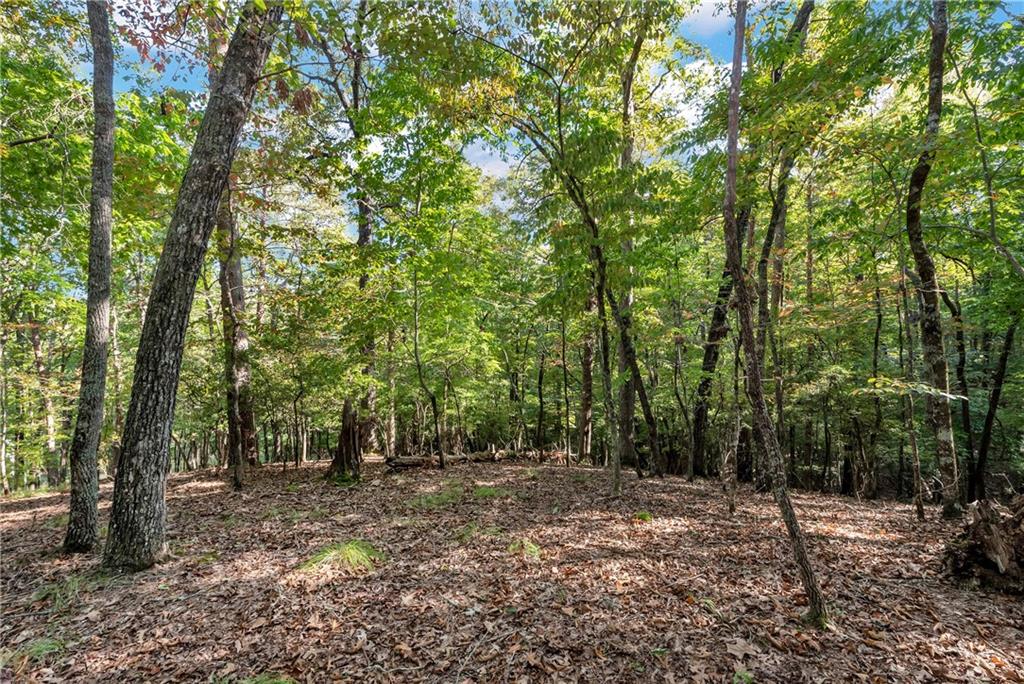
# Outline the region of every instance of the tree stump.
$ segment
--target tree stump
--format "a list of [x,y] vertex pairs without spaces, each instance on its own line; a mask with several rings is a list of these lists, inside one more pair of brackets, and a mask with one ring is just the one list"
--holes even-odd
[[1024,593],[1024,496],[1018,496],[1010,504],[1008,508],[990,500],[980,500],[969,507],[970,521],[960,533],[946,546],[946,567],[951,574],[961,579],[975,582],[980,586],[1010,593]]

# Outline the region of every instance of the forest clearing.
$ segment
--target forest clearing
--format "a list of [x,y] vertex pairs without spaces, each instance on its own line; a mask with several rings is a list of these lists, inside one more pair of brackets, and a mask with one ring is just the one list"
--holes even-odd
[[[67,495],[46,495],[2,504],[2,532],[7,542],[2,569],[11,618],[0,630],[0,643],[25,649],[52,639],[52,652],[23,663],[8,663],[29,680],[148,681],[271,681],[270,675],[303,681],[753,681],[1021,681],[1024,670],[1024,604],[1018,598],[958,588],[942,574],[942,548],[954,525],[935,517],[919,524],[906,504],[852,501],[812,493],[794,497],[836,616],[836,629],[822,631],[801,623],[801,590],[790,565],[784,530],[769,496],[743,492],[737,512],[730,518],[717,485],[676,479],[631,481],[619,499],[609,499],[609,474],[600,469],[516,462],[454,466],[442,476],[419,469],[387,474],[380,464],[368,464],[362,483],[346,488],[323,480],[323,467],[262,467],[243,493],[232,492],[221,474],[211,470],[173,476],[168,487],[170,558],[149,572],[121,577],[96,574],[96,558],[58,554]],[[363,556],[310,565],[325,548],[361,539],[379,553],[360,566]],[[105,518],[111,490],[105,486],[100,507]]]
[[528,682],[532,681],[861,682],[1024,681],[1024,237],[1024,3],[988,0],[6,0],[0,29],[0,681],[200,681],[224,684],[348,681]]

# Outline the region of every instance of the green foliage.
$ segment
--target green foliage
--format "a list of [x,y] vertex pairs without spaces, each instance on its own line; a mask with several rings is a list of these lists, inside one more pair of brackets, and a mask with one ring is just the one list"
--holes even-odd
[[386,558],[385,554],[366,541],[357,539],[327,546],[321,549],[298,567],[303,571],[313,571],[325,566],[336,567],[352,571],[368,571],[373,570],[376,564]]
[[516,556],[520,556],[525,558],[540,559],[542,552],[541,547],[529,539],[525,538],[521,538],[515,540],[510,543],[507,549],[508,553]]
[[57,581],[40,586],[32,595],[32,601],[47,604],[50,610],[56,613],[61,613],[78,604],[82,594],[88,594],[106,585],[112,580],[112,576],[100,571],[95,571],[69,575]]
[[502,532],[501,528],[496,526],[481,526],[475,522],[470,522],[458,529],[455,534],[455,538],[459,543],[464,544],[479,536],[498,537]]
[[635,521],[644,522],[650,522],[653,520],[653,516],[650,512],[644,511],[641,511],[634,513],[633,518]]
[[503,498],[511,496],[513,493],[509,490],[500,487],[482,486],[476,486],[473,491],[472,494],[474,498],[481,499]]
[[464,489],[461,483],[447,483],[441,491],[437,493],[420,495],[410,500],[409,504],[412,508],[422,510],[431,510],[445,507],[457,502],[464,496]]
[[239,684],[292,684],[296,681],[288,676],[277,673],[262,673],[255,676],[239,680]]
[[59,656],[66,648],[64,641],[49,637],[43,637],[32,640],[18,649],[0,651],[0,667],[10,667],[16,672],[20,670],[27,664],[42,662],[53,656]]

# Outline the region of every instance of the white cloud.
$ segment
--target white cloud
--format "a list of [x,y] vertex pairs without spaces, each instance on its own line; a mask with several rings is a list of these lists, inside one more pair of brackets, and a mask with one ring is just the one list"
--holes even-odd
[[687,16],[681,22],[682,27],[686,32],[705,37],[729,30],[733,24],[733,20],[726,5],[722,2],[714,0],[701,0]]
[[463,155],[467,162],[479,168],[484,174],[498,178],[506,176],[511,168],[494,147],[488,144],[480,142],[474,142],[464,149]]

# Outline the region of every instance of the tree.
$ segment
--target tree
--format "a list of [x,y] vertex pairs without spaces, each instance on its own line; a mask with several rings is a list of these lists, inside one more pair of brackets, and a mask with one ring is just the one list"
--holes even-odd
[[770,414],[764,396],[759,361],[759,350],[754,330],[752,297],[741,260],[739,231],[736,214],[736,181],[738,161],[739,107],[744,39],[746,27],[746,0],[737,0],[728,113],[727,146],[727,166],[723,207],[725,240],[728,264],[735,284],[738,316],[747,377],[747,391],[756,424],[767,450],[768,472],[773,494],[779,507],[790,538],[795,558],[809,605],[808,618],[815,623],[824,624],[828,619],[828,611],[807,552],[804,537],[788,494],[781,453]]
[[137,355],[131,401],[125,423],[120,466],[117,471],[108,540],[104,552],[104,565],[114,568],[143,569],[157,562],[164,553],[165,509],[165,485],[170,435],[185,334],[196,283],[239,139],[282,12],[280,5],[262,9],[249,6],[243,13],[229,45],[222,69],[212,90],[179,193],[153,283]]
[[98,450],[103,417],[109,338],[113,175],[115,112],[113,93],[113,53],[105,2],[90,2],[87,8],[93,51],[93,91],[94,113],[88,285],[87,316],[77,418],[70,451],[71,477],[70,510],[64,548],[70,552],[90,551],[98,540]]
[[945,352],[940,307],[939,285],[934,262],[923,236],[921,218],[921,205],[924,186],[931,170],[936,151],[942,105],[945,48],[948,30],[946,0],[934,0],[931,23],[931,39],[928,68],[928,107],[922,151],[911,174],[907,196],[906,227],[911,251],[915,261],[920,284],[918,288],[922,299],[921,340],[924,362],[928,370],[928,378],[936,392],[928,403],[931,424],[935,435],[937,461],[942,472],[942,504],[944,517],[956,517],[961,515],[958,466],[955,446],[949,395],[948,367]]

